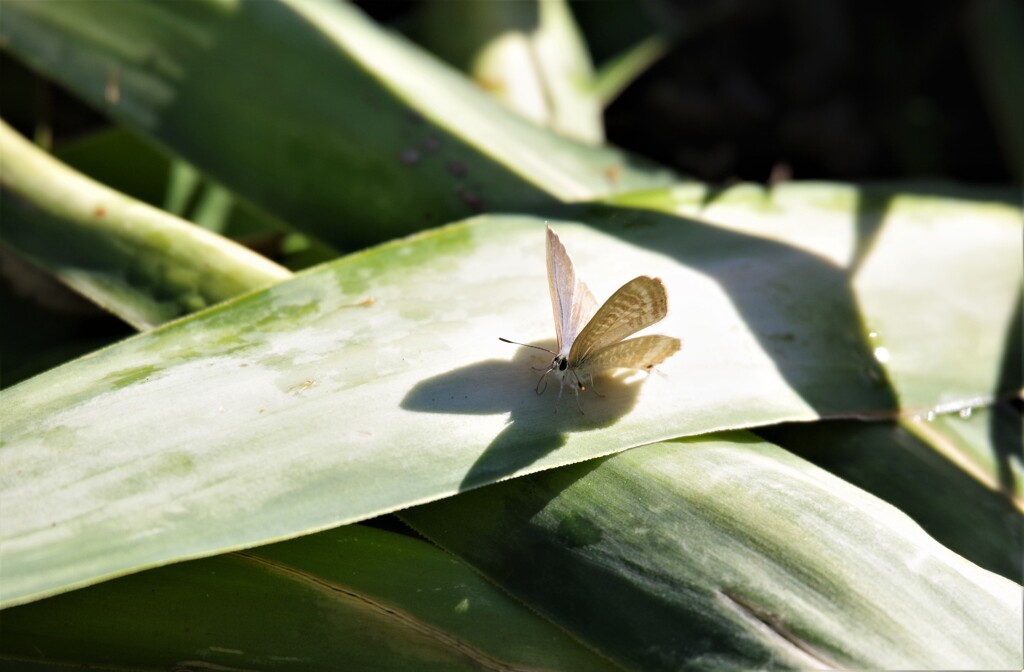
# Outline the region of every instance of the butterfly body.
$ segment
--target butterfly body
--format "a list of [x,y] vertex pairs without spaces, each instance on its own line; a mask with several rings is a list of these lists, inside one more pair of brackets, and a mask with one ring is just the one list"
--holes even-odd
[[624,284],[600,308],[586,284],[576,277],[573,264],[556,234],[548,226],[546,252],[549,284],[558,348],[550,365],[544,374],[553,373],[560,379],[560,393],[567,379],[579,392],[586,389],[583,381],[604,370],[618,368],[649,370],[679,350],[681,345],[679,339],[660,335],[626,338],[662,319],[667,315],[667,297],[664,285],[659,279],[641,275]]

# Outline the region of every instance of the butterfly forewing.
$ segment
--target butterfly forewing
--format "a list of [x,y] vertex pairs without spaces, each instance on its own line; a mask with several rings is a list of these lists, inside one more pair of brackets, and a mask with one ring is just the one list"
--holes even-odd
[[667,313],[667,298],[664,286],[660,279],[640,276],[626,283],[605,302],[572,343],[569,358],[569,366],[577,366],[599,351],[664,318]]
[[610,368],[648,369],[662,362],[680,349],[681,343],[679,339],[661,335],[649,335],[627,340],[612,344],[595,352],[580,365],[580,375],[593,374]]
[[572,346],[580,332],[594,314],[597,303],[586,284],[576,278],[573,264],[557,235],[548,226],[546,253],[549,285],[559,353],[564,355],[567,348]]

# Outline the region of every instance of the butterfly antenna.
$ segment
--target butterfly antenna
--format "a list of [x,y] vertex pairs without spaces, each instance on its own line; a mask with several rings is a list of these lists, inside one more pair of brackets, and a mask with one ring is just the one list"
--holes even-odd
[[552,355],[556,355],[557,353],[542,347],[533,345],[526,344],[509,340],[502,337],[498,337],[498,340],[506,343],[518,345],[525,347],[537,349],[547,352]]
[[[518,345],[525,347],[541,350],[550,354],[555,355],[554,352],[542,347],[512,341],[501,337],[497,339],[506,343]],[[552,365],[547,367],[531,367],[532,370],[537,371],[544,371],[545,375],[553,369]],[[542,392],[538,392],[540,395]]]

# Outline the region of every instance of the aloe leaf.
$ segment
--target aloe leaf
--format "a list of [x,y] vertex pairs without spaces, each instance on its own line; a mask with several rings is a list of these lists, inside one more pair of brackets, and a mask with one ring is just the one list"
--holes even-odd
[[941,546],[898,510],[779,448],[741,433],[648,445],[609,458],[536,474],[403,512],[401,517],[578,637],[629,668],[653,670],[695,667],[829,669],[1017,669],[1023,663],[1021,585],[979,568]]
[[992,408],[977,408],[967,413],[878,423],[842,422],[791,424],[759,429],[758,434],[895,506],[922,526],[934,539],[978,565],[1018,582],[1024,574],[1024,508],[1021,497],[1020,414],[1003,404]]
[[[432,52],[471,76],[477,85],[527,119],[582,142],[597,144],[604,140],[600,103],[593,90],[593,70],[586,47],[565,0],[537,0],[510,3],[433,1],[421,5],[416,18],[416,38]],[[460,30],[452,31],[452,24],[457,24]]]
[[423,541],[362,526],[351,526],[245,553],[233,554],[161,568],[4,612],[0,662],[75,663],[80,666],[126,669],[173,669],[188,661],[201,661],[205,668],[279,670],[408,670],[615,669],[612,665],[483,580],[465,564]]
[[[224,235],[267,257],[277,260],[288,269],[294,271],[337,258],[339,253],[322,242],[295,231],[279,219],[241,199],[221,186],[204,179],[194,167],[179,159],[171,159],[138,136],[121,127],[112,127],[66,143],[62,143],[55,156],[77,170],[112,188],[161,208],[207,229]],[[125,156],[132,156],[130,163],[123,160]]]
[[[683,338],[683,350],[647,379],[600,377],[594,384],[603,397],[583,395],[580,413],[573,399],[534,395],[535,366],[547,364],[547,355],[498,343],[497,336],[544,343],[552,334],[544,260],[543,221],[528,217],[484,217],[342,259],[258,293],[241,297],[22,383],[3,393],[0,500],[7,522],[0,530],[3,603],[19,603],[140,569],[296,536],[443,497],[505,478],[593,458],[666,438],[832,415],[893,414],[898,408],[862,325],[843,269],[797,247],[713,225],[648,211],[594,206],[589,227],[570,221],[552,221],[596,295],[604,298],[639,271],[665,279],[673,309],[657,330]],[[947,265],[946,283],[927,290],[958,305],[961,294],[986,303],[991,325],[1002,325],[1013,301],[985,275],[989,297],[975,291],[973,268],[992,270],[1007,244],[988,227],[1014,238],[1014,228],[988,213],[965,232],[955,218],[934,220],[944,243],[960,252]],[[894,228],[920,226],[919,219],[889,211],[886,219]],[[958,369],[966,388],[986,360]],[[806,223],[815,236],[826,236],[816,215]],[[982,379],[971,398],[991,389],[992,380]],[[1015,292],[1015,277],[1001,280]]]
[[[623,195],[611,200],[618,205],[695,217],[726,229],[792,246],[822,263],[821,278],[848,287],[868,338],[855,345],[868,347],[897,394],[900,407],[911,413],[945,412],[990,403],[994,398],[1020,395],[1020,289],[1024,281],[1024,261],[1019,253],[1024,217],[1014,190],[974,190],[939,186],[927,189],[881,185],[861,187],[822,183],[793,183],[770,189],[748,184],[718,191],[696,183],[652,192]],[[781,306],[796,300],[795,311],[820,310],[800,281],[785,280],[801,275],[781,272],[775,281],[792,297]],[[828,349],[839,356],[842,341],[852,346],[860,337],[848,316],[829,335]],[[721,279],[747,292],[761,284],[762,261],[749,259],[750,271]],[[753,298],[738,302],[749,323],[760,309]],[[802,358],[802,348],[789,344],[788,358]],[[973,287],[971,293],[955,291],[953,284]],[[964,255],[974,255],[976,263],[964,264]],[[865,375],[876,377],[879,371],[865,369]],[[773,347],[766,334],[761,346]],[[821,331],[810,343],[820,343]]]
[[0,152],[5,156],[2,179],[3,215],[3,241],[56,274],[63,282],[139,329],[148,329],[169,320],[240,294],[291,277],[287,270],[238,245],[102,185],[73,170],[32,145],[4,123],[0,121]]
[[291,224],[348,249],[480,212],[517,210],[560,200],[584,200],[618,191],[664,184],[672,178],[665,170],[635,169],[621,152],[577,143],[544,130],[506,109],[453,70],[399,36],[384,31],[348,5],[308,0],[227,4],[214,0],[183,3],[135,2],[42,3],[7,1],[0,33],[10,51],[116,119],[167,146],[232,191],[270,210]]

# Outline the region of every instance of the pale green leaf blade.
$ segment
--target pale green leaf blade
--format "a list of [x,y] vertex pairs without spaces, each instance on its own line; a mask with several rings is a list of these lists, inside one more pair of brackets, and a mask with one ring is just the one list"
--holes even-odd
[[41,151],[0,120],[0,153],[4,155],[2,240],[57,275],[65,283],[139,329],[145,329],[249,291],[290,278],[291,272],[231,241],[198,228],[167,213],[97,183]]
[[[668,288],[671,314],[655,328],[683,340],[683,349],[645,381],[597,380],[596,389],[606,397],[584,396],[581,415],[572,400],[533,394],[539,353],[498,343],[499,334],[525,340],[552,338],[544,262],[544,222],[533,218],[487,217],[367,251],[116,346],[16,386],[2,394],[4,418],[0,501],[9,522],[1,529],[4,603],[16,603],[143,568],[309,533],[517,475],[604,455],[660,439],[818,416],[893,413],[895,401],[873,356],[842,269],[795,247],[704,223],[645,211],[593,208],[593,228],[552,220],[592,288],[602,298],[635,273],[661,277]],[[1002,248],[959,256],[963,268],[988,267]],[[975,295],[966,274],[949,270],[947,292]],[[1013,307],[995,296],[989,318],[998,325]],[[966,234],[947,241],[965,252],[978,237]],[[913,224],[890,213],[896,227]]]
[[1022,586],[975,566],[940,545],[898,510],[775,446],[740,433],[644,446],[609,458],[537,474],[402,512],[403,518],[566,629],[619,662],[636,669],[653,670],[696,667],[830,669],[1018,669],[1022,663]]
[[0,663],[36,663],[76,661],[80,666],[125,669],[171,669],[188,660],[202,660],[204,667],[228,669],[295,670],[507,670],[511,669],[606,670],[616,668],[495,588],[461,562],[425,542],[363,526],[351,526],[241,554],[234,554],[161,568],[4,612]]

